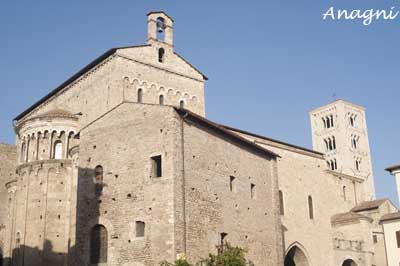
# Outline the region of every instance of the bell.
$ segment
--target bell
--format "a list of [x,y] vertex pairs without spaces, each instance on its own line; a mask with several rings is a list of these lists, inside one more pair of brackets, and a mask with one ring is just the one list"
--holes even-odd
[[164,32],[165,26],[165,24],[163,22],[159,21],[157,23],[157,31],[160,33]]

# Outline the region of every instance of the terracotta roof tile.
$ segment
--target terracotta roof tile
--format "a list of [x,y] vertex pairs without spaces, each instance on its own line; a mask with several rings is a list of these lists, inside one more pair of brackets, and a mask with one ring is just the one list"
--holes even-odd
[[394,213],[390,213],[382,216],[380,220],[381,222],[385,221],[396,220],[400,220],[400,211]]

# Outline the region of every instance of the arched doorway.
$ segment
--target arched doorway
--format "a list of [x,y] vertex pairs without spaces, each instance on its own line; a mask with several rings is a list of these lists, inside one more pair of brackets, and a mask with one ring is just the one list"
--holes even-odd
[[293,246],[288,252],[285,258],[284,265],[285,266],[310,266],[310,265],[306,256],[304,252],[297,246]]
[[353,260],[349,259],[348,259],[344,261],[342,265],[343,266],[357,266],[357,265]]

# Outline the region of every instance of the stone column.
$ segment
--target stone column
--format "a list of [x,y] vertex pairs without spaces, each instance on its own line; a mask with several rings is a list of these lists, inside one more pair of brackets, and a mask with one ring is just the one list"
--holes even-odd
[[5,236],[5,241],[6,245],[4,247],[4,258],[6,258],[6,261],[4,261],[4,266],[10,266],[11,264],[13,250],[15,241],[14,242],[15,228],[15,218],[16,205],[15,207],[16,202],[15,195],[17,187],[17,180],[13,180],[5,184],[7,189],[7,193],[8,197],[7,198],[8,202],[3,204],[7,204],[7,220]]
[[52,131],[50,132],[49,133],[49,139],[50,137],[49,142],[49,159],[52,159],[53,153],[53,145],[54,135],[58,134],[55,132],[57,131]]

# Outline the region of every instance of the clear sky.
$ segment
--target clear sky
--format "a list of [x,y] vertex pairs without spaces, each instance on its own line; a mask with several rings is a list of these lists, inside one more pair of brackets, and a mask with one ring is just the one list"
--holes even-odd
[[128,45],[143,44],[146,38],[146,13],[153,10],[164,10],[175,19],[174,41],[176,50],[210,78],[206,85],[206,112],[209,119],[302,146],[311,148],[311,132],[308,111],[333,100],[333,95],[367,107],[367,118],[377,194],[378,197],[389,197],[397,203],[394,178],[383,170],[387,166],[400,162],[399,122],[400,108],[399,70],[400,54],[400,19],[374,22],[369,26],[364,26],[361,21],[323,21],[322,16],[331,6],[337,9],[400,9],[400,0],[390,1],[383,0],[287,1],[276,0],[248,1],[187,1],[90,0],[46,1],[19,0],[0,2],[0,49],[2,53],[0,60],[0,142],[14,143],[14,134],[12,124],[13,118],[88,63],[111,47]]

